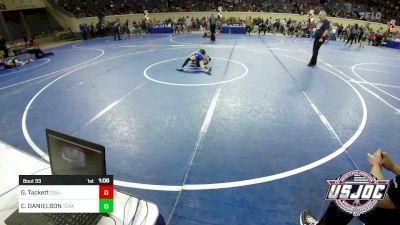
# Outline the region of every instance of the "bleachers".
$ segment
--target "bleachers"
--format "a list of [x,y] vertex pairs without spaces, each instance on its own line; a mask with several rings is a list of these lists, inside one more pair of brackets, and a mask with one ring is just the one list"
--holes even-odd
[[[76,0],[58,0],[58,4],[78,17],[86,17],[102,15],[119,15],[133,13],[143,13],[144,8],[148,10],[152,13],[167,12],[182,12],[205,11],[216,11],[218,6],[222,6],[224,11],[265,12],[290,13],[297,14],[307,14],[310,9],[314,9],[318,10],[323,9],[327,11],[330,16],[353,19],[364,19],[373,22],[379,22],[384,23],[389,20],[395,19],[399,22],[400,9],[395,7],[397,4],[395,0],[385,1],[383,5],[381,1],[353,1],[349,0],[341,1],[336,0],[324,1],[314,1],[308,0],[302,1],[294,0],[288,1],[268,0],[258,1],[250,0],[237,2],[235,1],[197,1],[189,2],[184,0],[166,1],[157,1],[153,0],[132,2],[123,0],[116,0],[112,1],[104,0],[89,0],[81,2]],[[362,16],[364,12],[372,13],[367,16]],[[376,15],[377,11],[381,16],[377,17],[372,15]]]

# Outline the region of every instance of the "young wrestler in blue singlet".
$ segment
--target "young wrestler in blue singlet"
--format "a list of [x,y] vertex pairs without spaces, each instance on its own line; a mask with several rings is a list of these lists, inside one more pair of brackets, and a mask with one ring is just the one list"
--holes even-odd
[[207,52],[203,49],[200,49],[199,51],[191,53],[185,60],[185,61],[181,67],[182,68],[180,68],[176,70],[183,71],[186,65],[190,62],[191,62],[191,67],[198,68],[202,70],[204,72],[208,73],[211,71],[211,67],[208,67],[207,65],[211,59],[206,53]]

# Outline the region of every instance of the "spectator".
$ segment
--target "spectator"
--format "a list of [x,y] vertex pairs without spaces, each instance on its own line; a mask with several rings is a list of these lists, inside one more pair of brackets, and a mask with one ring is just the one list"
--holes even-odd
[[365,29],[361,26],[359,29],[359,31],[357,39],[358,39],[357,42],[360,43],[362,39],[363,38],[365,33]]
[[254,25],[253,21],[251,17],[249,17],[246,21],[246,33],[248,33],[250,35],[251,32],[254,26]]
[[130,36],[129,24],[129,20],[127,19],[124,24],[123,29],[122,28],[124,35],[125,33],[125,38],[123,39],[128,39]]
[[295,28],[295,26],[292,21],[289,26],[288,24],[288,36],[293,37]]
[[133,23],[129,24],[128,25],[128,29],[127,33],[125,37],[125,39],[129,39],[130,37],[130,35],[135,33],[135,28],[133,24]]
[[8,58],[9,54],[8,56],[9,51],[6,44],[6,39],[2,36],[0,34],[0,51],[1,49],[4,53],[4,58]]
[[273,29],[272,33],[274,34],[278,31],[279,27],[279,24],[278,19],[275,19],[275,20],[272,25]]
[[294,28],[294,26],[292,26],[292,22],[293,23],[291,19],[290,17],[286,24],[288,30],[288,34],[289,36],[291,32],[291,36],[293,36]]
[[364,29],[366,30],[364,31],[360,41],[360,46],[358,46],[364,48],[367,41],[367,39],[369,35],[368,30]]
[[374,32],[371,32],[368,36],[368,45],[375,45],[375,41],[376,37]]
[[82,34],[82,38],[83,40],[87,40],[88,38],[89,29],[87,24],[86,23],[84,24],[80,24],[80,27],[79,25]]
[[271,33],[272,29],[272,17],[270,17],[270,18],[266,20],[266,29],[268,33]]
[[92,22],[90,26],[91,38],[95,38],[96,31],[94,26]]
[[337,28],[337,33],[338,37],[337,40],[340,40],[343,30],[343,26],[341,23]]
[[97,36],[102,37],[106,36],[105,35],[105,27],[103,23],[101,22],[100,22],[96,24]]
[[174,18],[173,19],[173,29],[174,33],[179,33],[179,31],[178,20]]
[[353,41],[356,43],[359,32],[359,29],[358,24],[356,24],[351,28],[350,32],[347,42],[346,41],[345,46],[350,42],[349,48],[350,47],[351,47],[353,43]]
[[192,19],[187,16],[185,20],[185,24],[187,32],[187,33],[191,33],[192,27]]
[[25,44],[28,44],[28,37],[26,33],[27,32],[22,32],[22,39]]
[[286,28],[287,24],[286,22],[286,18],[282,19],[281,19],[279,23],[279,32],[285,35]]
[[259,36],[261,32],[264,32],[264,36],[266,34],[267,28],[266,23],[262,20],[261,20],[258,25],[258,34]]

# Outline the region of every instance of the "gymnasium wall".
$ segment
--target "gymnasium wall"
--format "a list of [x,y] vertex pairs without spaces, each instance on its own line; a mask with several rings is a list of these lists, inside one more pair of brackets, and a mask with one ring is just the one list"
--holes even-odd
[[[8,11],[3,11],[2,13],[4,20],[4,24],[0,24],[0,30],[5,31],[0,33],[5,36],[7,40],[16,40],[22,38],[22,32],[25,32],[29,35],[33,35],[48,34],[52,33],[56,30],[62,30],[62,29],[56,20],[47,12],[45,8],[37,8],[35,9],[18,10]],[[5,34],[6,29],[8,34],[6,36]]]
[[1,0],[0,3],[0,11],[9,11],[22,10],[29,9],[44,8],[45,6],[44,1],[46,0]]

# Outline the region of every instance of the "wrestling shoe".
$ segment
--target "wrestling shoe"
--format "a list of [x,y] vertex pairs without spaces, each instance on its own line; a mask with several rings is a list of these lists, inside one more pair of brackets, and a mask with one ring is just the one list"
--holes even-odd
[[211,73],[212,67],[210,67],[209,67],[207,72],[206,70],[206,74],[211,75]]

